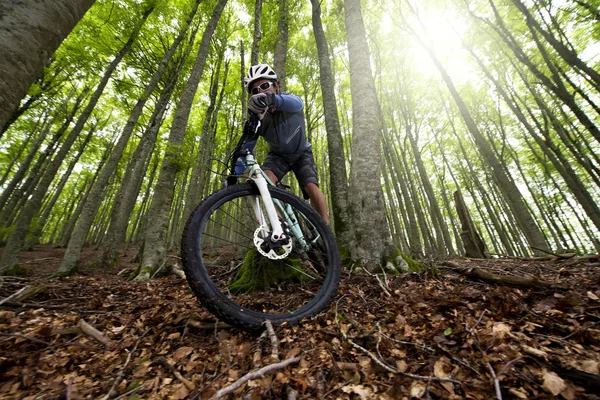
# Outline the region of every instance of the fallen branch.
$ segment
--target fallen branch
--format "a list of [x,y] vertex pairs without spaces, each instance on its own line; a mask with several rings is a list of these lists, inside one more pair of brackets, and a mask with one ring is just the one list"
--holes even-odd
[[179,381],[183,383],[188,390],[192,391],[196,388],[195,384],[191,381],[182,376],[175,368],[170,364],[168,362],[164,357],[161,357],[156,361],[165,367],[168,370],[173,373],[173,374]]
[[271,344],[271,356],[275,361],[279,361],[278,346],[278,340],[277,338],[271,322],[270,320],[266,320],[265,323],[268,334]]
[[256,371],[248,373],[230,385],[224,388],[219,390],[210,400],[217,400],[228,394],[232,393],[239,388],[248,381],[264,377],[266,374],[271,373],[278,370],[283,369],[292,364],[294,364],[300,361],[300,357],[294,357],[284,361],[266,366]]
[[480,280],[487,283],[513,287],[528,288],[535,288],[568,290],[568,288],[556,285],[533,278],[528,278],[513,276],[492,274],[479,268],[473,268],[467,272],[467,276],[476,280]]
[[499,380],[495,372],[495,371],[489,362],[487,362],[486,365],[492,376],[495,390],[496,396],[498,400],[502,400],[502,396],[501,391]]
[[86,322],[85,320],[81,319],[80,318],[78,325],[81,330],[88,335],[92,337],[104,345],[106,345],[111,341],[99,331],[91,325]]
[[42,308],[45,309],[58,309],[58,310],[71,308],[73,306],[69,304],[55,305],[47,305],[36,303],[26,303],[11,301],[7,301],[0,305],[0,306],[5,307],[31,308],[38,309]]
[[262,356],[262,342],[266,339],[268,332],[264,331],[258,339],[257,346],[257,347],[253,355],[253,360],[254,368],[259,368],[261,364]]
[[0,300],[0,305],[1,305],[15,298],[25,291],[26,289],[27,291],[28,286],[25,286],[15,293],[7,297],[1,301]]

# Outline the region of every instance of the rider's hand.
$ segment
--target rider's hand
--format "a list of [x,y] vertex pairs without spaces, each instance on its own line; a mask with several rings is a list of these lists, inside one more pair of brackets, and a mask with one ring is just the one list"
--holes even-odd
[[250,97],[248,104],[248,109],[253,113],[257,115],[264,114],[267,110],[274,102],[274,93],[259,93]]

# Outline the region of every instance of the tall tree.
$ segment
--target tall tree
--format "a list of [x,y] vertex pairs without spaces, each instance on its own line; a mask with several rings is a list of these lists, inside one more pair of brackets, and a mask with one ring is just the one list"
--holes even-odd
[[426,43],[416,34],[416,36],[429,55],[439,71],[462,115],[464,121],[476,144],[491,168],[494,177],[514,215],[521,230],[527,239],[530,246],[534,254],[544,254],[550,251],[546,238],[534,219],[523,198],[521,193],[513,180],[507,175],[506,171],[495,155],[490,145],[482,134],[472,117],[467,106],[456,88],[453,81],[442,64],[437,57],[432,47]]
[[346,164],[335,92],[335,83],[333,75],[327,41],[321,19],[321,9],[319,0],[311,0],[312,6],[312,15],[313,31],[316,42],[319,60],[320,84],[322,95],[327,135],[327,144],[329,159],[329,170],[330,188],[334,227],[340,247],[347,251],[350,247],[352,231],[348,211],[348,186]]
[[5,1],[0,4],[0,138],[3,134],[2,129],[18,107],[19,103],[25,96],[31,84],[39,78],[54,52],[92,5],[95,0],[23,0],[19,1]]
[[366,34],[360,6],[360,0],[344,0],[345,23],[348,45],[352,102],[352,156],[349,186],[349,208],[351,219],[354,225],[354,243],[350,250],[352,258],[368,269],[372,270],[385,264],[393,252],[393,248],[389,228],[387,222],[382,188],[380,184],[381,168],[381,137],[382,133],[379,121],[379,108],[370,61],[370,53],[366,38]]
[[282,92],[286,92],[286,62],[288,49],[289,33],[289,0],[279,0],[279,17],[277,30],[278,34],[275,45],[273,69],[277,72],[281,90]]
[[167,251],[167,234],[170,224],[169,216],[174,196],[176,177],[182,166],[181,155],[181,149],[194,97],[199,83],[202,77],[207,57],[210,47],[210,41],[219,21],[228,0],[219,0],[214,9],[203,34],[195,62],[178,104],[172,124],[166,153],[160,169],[158,180],[155,189],[155,193],[147,217],[153,222],[146,227],[144,247],[140,271],[135,280],[147,280],[166,261]]

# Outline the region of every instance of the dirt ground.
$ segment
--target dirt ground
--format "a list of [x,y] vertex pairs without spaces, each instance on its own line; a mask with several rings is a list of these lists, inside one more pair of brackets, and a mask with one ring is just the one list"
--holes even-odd
[[[452,399],[533,398],[596,399],[600,393],[600,258],[596,256],[565,258],[549,257],[539,260],[506,259],[486,260],[431,260],[439,274],[412,274],[391,277],[344,274],[336,300],[327,312],[296,326],[275,327],[275,338],[254,335],[220,324],[197,302],[184,280],[172,275],[142,284],[126,280],[135,250],[123,251],[119,268],[104,271],[94,267],[97,251],[86,249],[80,276],[48,281],[47,276],[57,269],[64,250],[40,245],[34,251],[22,254],[21,263],[32,271],[28,278],[0,278],[0,302],[25,287],[39,287],[39,293],[22,301],[9,300],[0,305],[0,399],[78,399],[83,398],[208,399],[250,373],[269,366],[271,371],[244,384],[223,398],[272,399],[382,399],[437,398]],[[472,269],[497,274],[538,279],[532,281],[536,289],[484,283],[475,279]]]

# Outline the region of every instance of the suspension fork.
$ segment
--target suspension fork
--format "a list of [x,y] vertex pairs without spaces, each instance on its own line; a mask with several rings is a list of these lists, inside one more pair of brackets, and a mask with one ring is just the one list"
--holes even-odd
[[[266,178],[264,177],[260,168],[256,163],[250,166],[249,178],[254,181],[262,197],[265,210],[272,229],[271,239],[275,242],[285,237],[282,226],[280,221],[272,198],[268,189],[268,184]],[[258,202],[258,198],[256,201],[252,203],[252,206],[258,222],[263,226],[265,225],[264,217],[261,211]]]

